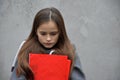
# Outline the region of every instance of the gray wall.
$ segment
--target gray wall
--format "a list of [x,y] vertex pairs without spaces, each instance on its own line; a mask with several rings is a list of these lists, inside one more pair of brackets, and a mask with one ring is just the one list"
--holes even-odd
[[28,36],[31,29],[33,19],[36,13],[41,9],[45,7],[51,7],[51,6],[55,7],[59,9],[63,15],[65,21],[67,32],[71,41],[75,44],[77,48],[77,52],[78,52],[81,59],[82,67],[87,79],[88,80],[120,80],[120,35],[120,0],[0,0],[0,80],[8,80],[10,76],[11,72],[10,71],[13,59],[21,42]]

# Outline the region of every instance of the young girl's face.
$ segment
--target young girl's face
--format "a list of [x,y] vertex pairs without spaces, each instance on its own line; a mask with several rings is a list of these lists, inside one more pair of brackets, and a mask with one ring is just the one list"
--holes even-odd
[[57,42],[59,37],[59,33],[58,28],[55,22],[51,20],[49,21],[44,23],[39,26],[37,30],[37,34],[39,42],[46,48],[52,48]]

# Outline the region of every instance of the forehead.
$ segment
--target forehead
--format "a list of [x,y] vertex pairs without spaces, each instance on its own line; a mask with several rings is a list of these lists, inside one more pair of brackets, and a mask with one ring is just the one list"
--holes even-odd
[[58,31],[58,29],[57,25],[54,21],[50,20],[50,21],[44,23],[39,26],[37,30],[42,31]]

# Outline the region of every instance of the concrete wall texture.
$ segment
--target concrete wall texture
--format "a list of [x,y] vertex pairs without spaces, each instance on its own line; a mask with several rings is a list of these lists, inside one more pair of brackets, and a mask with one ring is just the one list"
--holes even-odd
[[120,0],[0,0],[0,80],[9,80],[11,73],[10,71],[13,59],[21,42],[28,36],[32,26],[33,19],[36,13],[41,9],[47,7],[54,7],[58,8],[61,12],[64,18],[67,31],[69,37],[74,44],[75,44],[80,57],[83,70],[86,76],[87,80],[120,80],[120,35]]

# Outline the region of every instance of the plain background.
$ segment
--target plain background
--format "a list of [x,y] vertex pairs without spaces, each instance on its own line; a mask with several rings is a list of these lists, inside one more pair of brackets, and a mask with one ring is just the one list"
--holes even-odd
[[41,9],[47,7],[55,7],[60,10],[64,18],[65,23],[68,35],[72,43],[76,44],[77,51],[80,57],[82,68],[86,76],[87,80],[120,80],[120,28],[120,0],[0,0],[0,80],[9,80],[11,74],[10,69],[11,71],[11,67],[14,57],[21,42],[27,38],[31,30],[33,20],[36,13]]

